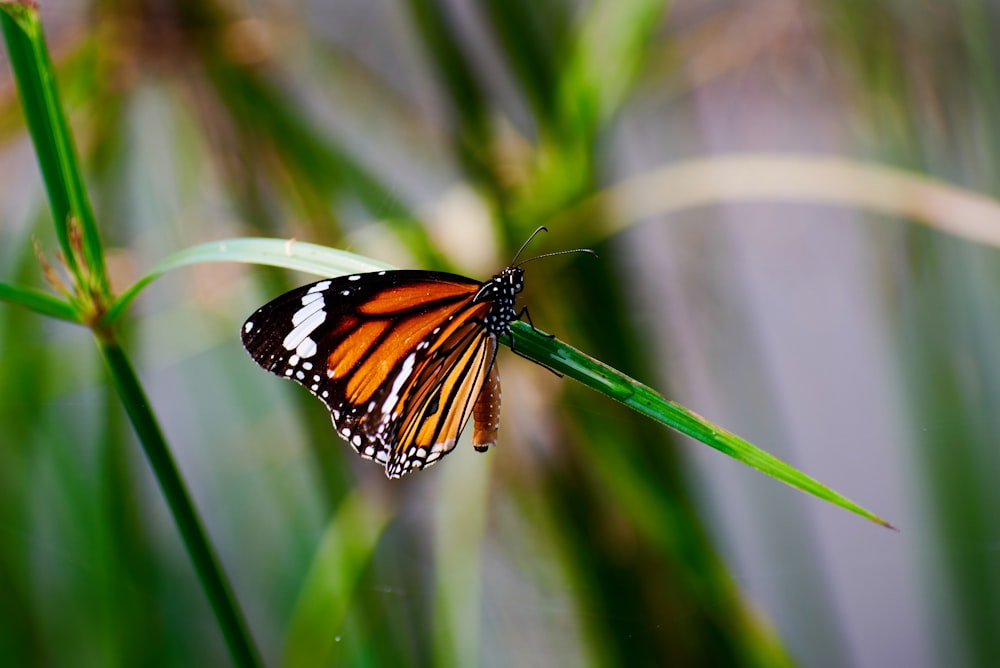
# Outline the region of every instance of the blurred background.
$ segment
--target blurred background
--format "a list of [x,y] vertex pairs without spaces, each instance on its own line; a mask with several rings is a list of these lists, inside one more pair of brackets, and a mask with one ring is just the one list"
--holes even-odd
[[[998,190],[1000,9],[985,0],[939,3],[824,0],[593,0],[368,0],[217,2],[198,0],[41,1],[43,20],[119,292],[166,255],[198,243],[237,236],[288,237],[352,250],[402,267],[451,270],[484,279],[505,265],[537,224],[551,227],[529,249],[534,254],[586,245],[601,256],[567,255],[528,265],[524,299],[536,324],[793,464],[899,526],[897,534],[804,495],[503,350],[499,362],[504,390],[499,446],[483,457],[463,442],[441,465],[394,482],[337,438],[319,401],[260,370],[239,345],[238,328],[255,307],[311,277],[249,266],[207,265],[168,274],[141,294],[122,335],[268,665],[610,666],[615,665],[1000,666],[1000,495],[993,481],[1000,469],[1000,259],[994,249],[858,206],[832,206],[795,191],[804,174],[788,172],[787,201],[728,199],[704,170],[698,206],[677,205],[691,183],[647,177],[732,154],[832,156],[899,167],[988,195]],[[184,548],[87,330],[0,305],[0,664],[57,666],[224,665],[230,659]],[[0,77],[0,280],[45,287],[31,244],[57,248],[38,170],[4,54]],[[629,217],[605,196],[621,183],[644,183],[654,204]]]

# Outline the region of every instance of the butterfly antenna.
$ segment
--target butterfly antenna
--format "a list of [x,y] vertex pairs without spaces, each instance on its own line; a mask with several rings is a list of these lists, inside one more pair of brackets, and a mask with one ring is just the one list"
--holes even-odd
[[514,257],[511,263],[510,267],[518,267],[526,263],[542,258],[571,253],[581,252],[590,254],[597,258],[598,256],[592,249],[573,249],[554,252],[544,254],[527,259],[518,263],[517,259],[536,235],[543,231],[548,231],[548,228],[544,226],[539,226],[528,238],[522,245]]
[[533,239],[538,234],[543,231],[548,231],[547,227],[543,226],[539,226],[528,238],[522,245],[515,255],[511,262],[511,266],[517,266],[516,263],[518,258],[525,248]]
[[574,253],[586,253],[591,255],[596,258],[599,257],[597,253],[591,249],[580,248],[547,253],[529,258],[514,265],[518,267],[529,262],[543,258],[567,254]]

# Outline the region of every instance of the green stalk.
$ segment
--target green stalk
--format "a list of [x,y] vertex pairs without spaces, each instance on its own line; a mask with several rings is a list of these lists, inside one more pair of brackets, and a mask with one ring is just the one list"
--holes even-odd
[[74,298],[68,303],[32,290],[0,283],[0,299],[22,305],[47,315],[89,325],[95,334],[117,390],[160,485],[222,631],[236,666],[260,666],[261,661],[225,578],[132,367],[109,327],[100,322],[110,296],[100,237],[86,190],[66,116],[60,101],[54,71],[35,4],[27,2],[0,2],[0,22],[22,106],[51,205],[53,221],[63,253],[62,258],[73,278]]
[[[18,3],[0,3],[0,22],[26,122],[33,140],[48,195],[55,228],[66,262],[78,285],[97,295],[106,296],[109,290],[102,247],[93,212],[85,190],[69,126],[59,96],[53,68],[36,6],[31,2]],[[79,228],[79,249],[75,248],[73,225]]]
[[[643,415],[695,439],[776,479],[890,529],[896,528],[885,520],[738,436],[709,421],[678,403],[668,400],[653,389],[629,377],[617,370],[569,346],[526,323],[519,321],[511,323],[513,346],[517,353],[615,400]],[[508,345],[512,342],[501,340]]]
[[227,580],[212,549],[184,484],[132,366],[118,343],[109,337],[98,340],[113,382],[161,488],[221,629],[235,666],[254,667],[263,665]]

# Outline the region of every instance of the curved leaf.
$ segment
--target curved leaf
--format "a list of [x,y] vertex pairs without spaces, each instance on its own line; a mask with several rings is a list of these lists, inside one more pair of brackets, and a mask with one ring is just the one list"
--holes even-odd
[[192,247],[171,255],[157,264],[144,276],[114,300],[104,316],[104,323],[109,325],[115,322],[141,290],[154,280],[169,271],[186,266],[210,262],[234,262],[258,264],[284,268],[325,276],[393,269],[390,265],[351,253],[309,243],[290,240],[247,238],[238,238],[216,242],[212,242]]
[[924,223],[937,230],[976,242],[1000,248],[1000,201],[977,192],[904,169],[835,156],[747,153],[698,158],[665,165],[609,187],[560,216],[571,220],[595,211],[612,222],[604,228],[605,233],[623,229],[643,220],[701,206],[717,205],[726,202],[781,202],[845,206]]

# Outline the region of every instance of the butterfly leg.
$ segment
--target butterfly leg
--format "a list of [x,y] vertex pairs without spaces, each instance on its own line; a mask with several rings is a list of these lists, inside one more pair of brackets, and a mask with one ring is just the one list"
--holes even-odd
[[[515,346],[513,333],[510,334],[510,347],[511,351],[520,356],[530,360],[548,370],[561,379],[564,374],[562,374],[534,359],[529,358],[518,351]],[[546,333],[539,330],[534,326],[529,313],[527,307],[523,307],[517,316],[518,321],[523,317],[527,319],[529,324],[534,331],[548,338],[555,338],[555,334]]]
[[[534,326],[529,312],[527,306],[524,306],[517,314],[515,318],[517,320],[526,319],[533,330],[538,333],[548,338],[555,338],[554,334],[547,333],[543,332]],[[514,339],[511,335],[511,350],[518,354],[514,346]]]

